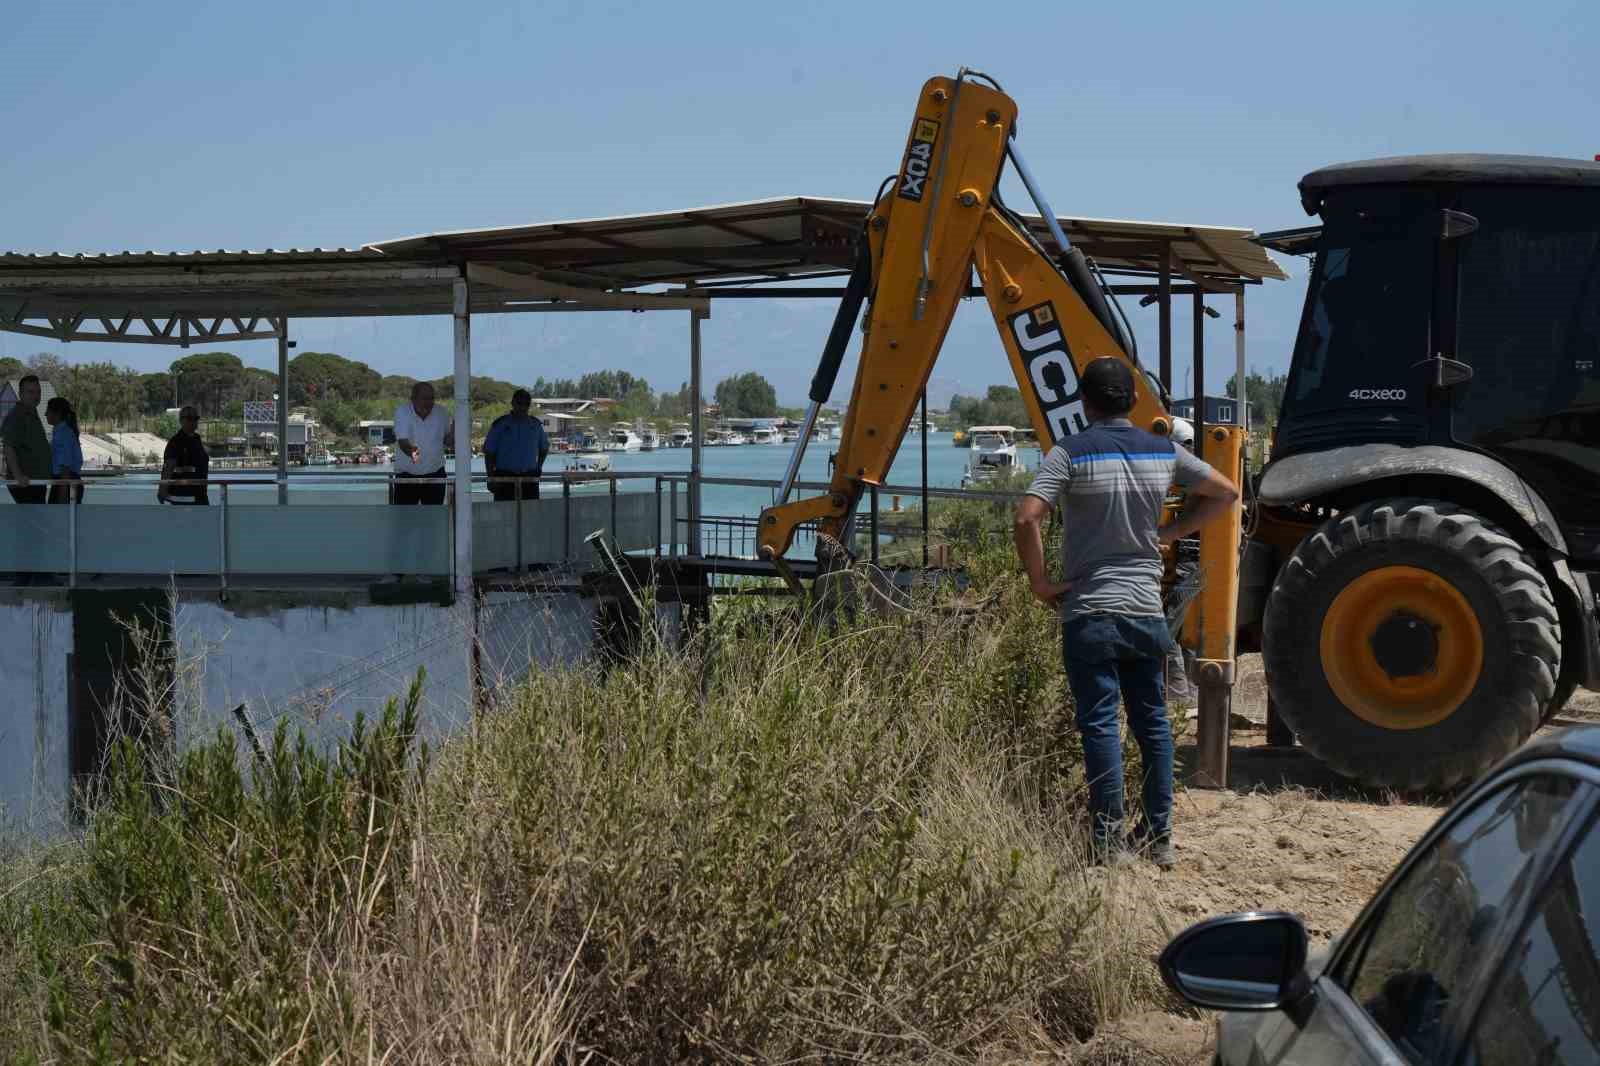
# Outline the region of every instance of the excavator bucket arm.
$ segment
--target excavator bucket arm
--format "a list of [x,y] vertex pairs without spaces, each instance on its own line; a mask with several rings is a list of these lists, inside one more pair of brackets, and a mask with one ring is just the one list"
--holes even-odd
[[816,521],[819,535],[839,539],[866,485],[883,483],[972,273],[973,250],[1005,156],[1006,140],[1016,118],[1016,104],[1001,92],[975,82],[936,77],[923,86],[895,186],[877,205],[868,225],[873,237],[874,289],[859,368],[841,434],[826,506],[810,500],[779,504],[762,514],[758,545],[762,557],[780,561],[801,522]]

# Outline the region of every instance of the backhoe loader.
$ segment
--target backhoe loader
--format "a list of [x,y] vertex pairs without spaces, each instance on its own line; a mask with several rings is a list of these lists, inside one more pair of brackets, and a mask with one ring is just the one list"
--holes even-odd
[[[1477,776],[1558,710],[1576,686],[1600,682],[1600,628],[1588,572],[1600,563],[1600,164],[1571,160],[1482,156],[1416,156],[1323,168],[1300,182],[1302,205],[1325,222],[1302,241],[1317,253],[1273,453],[1250,500],[1200,534],[1199,593],[1189,608],[1183,641],[1195,651],[1201,699],[1199,767],[1213,777],[1223,776],[1236,649],[1263,649],[1270,697],[1297,739],[1336,771],[1370,784],[1403,789],[1448,788]],[[806,419],[775,504],[760,516],[758,551],[798,590],[785,556],[802,524],[814,524],[822,571],[834,565],[862,493],[885,479],[959,302],[976,272],[1042,449],[1087,428],[1077,386],[1080,369],[1102,355],[1137,362],[1129,328],[1090,261],[1067,240],[1016,147],[1017,105],[986,75],[967,70],[922,86],[900,168],[874,202],[811,390]],[[864,303],[865,338],[827,495],[789,501],[809,433],[832,386]],[[1001,169],[1009,159],[1060,249],[1054,260],[998,194]],[[1244,481],[1241,428],[1211,424],[1197,443],[1199,454],[1237,484]],[[1173,425],[1157,382],[1142,372],[1133,424],[1165,436]]]

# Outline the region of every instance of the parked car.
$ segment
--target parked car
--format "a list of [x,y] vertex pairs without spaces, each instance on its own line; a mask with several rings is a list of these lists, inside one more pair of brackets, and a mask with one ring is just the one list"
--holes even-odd
[[1508,758],[1446,812],[1394,871],[1343,936],[1309,963],[1306,927],[1291,913],[1256,912],[1209,919],[1179,934],[1162,953],[1159,966],[1170,988],[1195,1006],[1219,1010],[1217,1062],[1223,1066],[1374,1064],[1493,1066],[1515,1063],[1553,1066],[1600,1062],[1600,831],[1600,727],[1577,727],[1531,743]]

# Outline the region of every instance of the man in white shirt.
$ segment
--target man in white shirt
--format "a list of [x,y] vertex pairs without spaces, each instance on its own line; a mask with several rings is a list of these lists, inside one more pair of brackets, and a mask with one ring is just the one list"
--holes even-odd
[[[446,496],[444,440],[450,428],[450,419],[442,408],[436,407],[433,385],[420,380],[413,387],[410,400],[396,411],[394,422],[397,450],[393,464],[395,478],[390,500],[394,504],[443,504]],[[416,479],[438,479],[418,484]]]

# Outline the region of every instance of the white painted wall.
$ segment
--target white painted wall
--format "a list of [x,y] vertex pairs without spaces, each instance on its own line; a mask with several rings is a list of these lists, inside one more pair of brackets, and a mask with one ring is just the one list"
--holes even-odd
[[[281,719],[327,750],[346,736],[358,711],[377,718],[390,697],[403,698],[419,666],[427,669],[421,716],[421,734],[434,743],[468,723],[473,661],[460,608],[435,604],[372,605],[360,593],[336,599],[338,606],[288,606],[287,594],[253,600],[244,594],[225,604],[208,595],[177,604],[178,712],[176,727],[180,745],[211,738],[220,726],[236,736],[240,730],[231,710],[242,704],[264,745]],[[51,836],[66,830],[70,796],[67,666],[73,647],[73,617],[64,591],[16,593],[0,603],[0,683],[7,698],[0,706],[0,838],[12,831]],[[480,604],[480,672],[486,690],[517,682],[531,669],[578,663],[591,653],[596,602],[573,595],[533,596],[509,592],[489,594]]]
[[11,597],[0,603],[0,683],[5,697],[0,702],[0,838],[15,833],[48,833],[65,827],[70,797],[70,784],[67,730],[68,715],[67,662],[73,648],[72,617],[64,594],[32,593]]
[[229,604],[201,601],[180,603],[176,625],[184,708],[178,734],[183,741],[214,735],[220,724],[238,733],[232,709],[242,704],[265,745],[281,719],[287,719],[292,734],[298,727],[320,745],[331,746],[346,736],[358,711],[375,720],[391,697],[403,698],[420,665],[427,670],[421,713],[421,733],[433,741],[461,727],[469,719],[470,647],[458,608],[433,604],[282,607],[242,610]]

